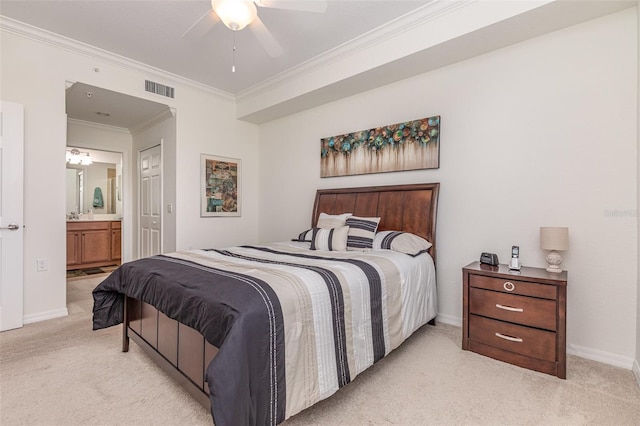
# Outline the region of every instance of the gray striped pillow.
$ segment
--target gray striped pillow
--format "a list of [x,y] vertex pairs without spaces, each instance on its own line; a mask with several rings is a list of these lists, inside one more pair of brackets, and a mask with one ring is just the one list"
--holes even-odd
[[367,251],[372,249],[373,242],[380,219],[379,217],[363,217],[351,216],[346,219],[346,224],[349,228],[347,242],[347,250]]
[[388,249],[407,254],[414,257],[422,253],[427,252],[432,245],[429,241],[412,233],[396,231],[381,231],[375,235],[373,247],[375,249]]
[[346,226],[331,229],[313,228],[313,234],[310,249],[313,250],[336,251],[346,251],[347,247],[347,236],[349,228]]
[[301,242],[310,242],[312,241],[313,229],[308,229],[299,234],[297,238],[292,239],[292,241]]

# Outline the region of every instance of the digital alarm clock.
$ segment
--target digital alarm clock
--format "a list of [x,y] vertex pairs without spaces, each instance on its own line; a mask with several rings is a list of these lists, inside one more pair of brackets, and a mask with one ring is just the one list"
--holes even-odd
[[480,258],[480,263],[485,264],[487,264],[492,266],[496,266],[500,263],[499,262],[497,254],[482,252]]

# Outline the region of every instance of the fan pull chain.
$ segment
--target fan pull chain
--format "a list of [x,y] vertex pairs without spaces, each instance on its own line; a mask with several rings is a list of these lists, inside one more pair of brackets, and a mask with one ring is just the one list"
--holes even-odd
[[236,50],[235,39],[235,32],[237,31],[232,31],[233,33],[233,42],[232,61],[232,73],[235,73],[235,54]]

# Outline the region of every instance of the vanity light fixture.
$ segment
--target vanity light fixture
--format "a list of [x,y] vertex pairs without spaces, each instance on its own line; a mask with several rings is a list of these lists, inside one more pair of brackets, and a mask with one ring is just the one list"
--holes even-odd
[[91,165],[93,162],[91,158],[90,159],[90,154],[87,152],[86,154],[82,156],[81,163],[83,165]]
[[66,151],[66,162],[70,164],[79,165],[91,165],[93,161],[92,160],[88,152],[80,152],[78,149],[74,148]]

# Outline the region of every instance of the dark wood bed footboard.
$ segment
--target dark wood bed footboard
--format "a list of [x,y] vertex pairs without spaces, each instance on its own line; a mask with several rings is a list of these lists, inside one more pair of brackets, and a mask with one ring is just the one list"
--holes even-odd
[[125,296],[123,330],[123,352],[128,352],[130,338],[158,365],[204,407],[210,410],[209,390],[205,377],[207,367],[218,351],[216,347],[207,342],[198,331],[168,317],[149,304]]

